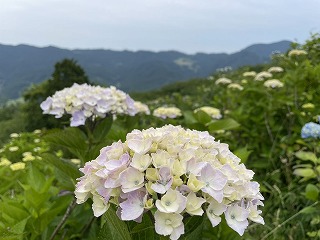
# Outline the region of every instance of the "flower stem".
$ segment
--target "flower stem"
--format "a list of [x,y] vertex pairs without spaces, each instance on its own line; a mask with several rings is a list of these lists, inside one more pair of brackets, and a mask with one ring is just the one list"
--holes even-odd
[[63,225],[67,219],[70,215],[76,204],[76,198],[73,198],[73,199],[69,205],[64,215],[59,223],[54,230],[50,238],[50,240],[53,240],[56,236]]

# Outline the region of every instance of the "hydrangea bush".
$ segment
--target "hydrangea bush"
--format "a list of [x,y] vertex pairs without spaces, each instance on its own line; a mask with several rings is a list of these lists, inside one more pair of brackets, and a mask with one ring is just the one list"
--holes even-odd
[[148,106],[148,105],[145,104],[139,101],[135,101],[134,104],[134,105],[136,109],[137,113],[143,113],[147,115],[150,115],[150,110]]
[[226,85],[232,83],[232,80],[231,80],[227,78],[223,77],[218,79],[215,81],[216,86],[217,85],[222,84],[222,85]]
[[180,109],[176,107],[158,107],[160,108],[156,108],[153,112],[153,116],[158,117],[163,119],[170,118],[176,118],[182,116],[182,113]]
[[90,197],[93,201],[92,208],[95,216],[98,217],[105,213],[112,203],[117,206],[117,213],[120,219],[126,221],[132,220],[140,222],[144,213],[150,211],[154,219],[155,231],[161,235],[168,236],[172,239],[177,239],[185,232],[183,220],[188,216],[207,216],[214,227],[220,224],[223,214],[228,225],[239,234],[242,235],[249,224],[249,220],[259,223],[265,224],[258,206],[262,204],[263,197],[259,191],[259,184],[252,180],[254,172],[248,169],[241,163],[239,158],[228,149],[228,145],[217,141],[207,132],[185,129],[179,126],[167,125],[161,128],[150,128],[146,130],[135,130],[127,134],[125,142],[119,141],[101,149],[100,154],[96,159],[86,163],[84,167],[79,170],[85,174],[77,180],[75,193],[78,204],[84,203]]
[[263,72],[259,72],[255,77],[254,80],[257,81],[263,81],[267,78],[271,78],[273,75],[269,72],[265,71],[261,71]]
[[61,118],[65,114],[71,114],[71,126],[77,126],[84,125],[87,118],[93,118],[99,117],[104,118],[108,114],[116,115],[121,114],[134,116],[137,112],[134,101],[130,96],[122,91],[117,89],[113,86],[106,88],[99,86],[93,86],[86,84],[79,85],[75,83],[72,87],[57,91],[54,95],[47,98],[40,106],[44,113],[53,115],[57,118]]
[[263,84],[265,87],[270,88],[282,88],[284,85],[280,80],[276,79],[269,79],[271,80],[266,80]]
[[245,72],[242,74],[244,78],[245,77],[254,77],[258,74],[254,71],[248,71],[250,72]]
[[13,170],[19,170],[24,168],[26,162],[37,160],[41,160],[42,159],[40,155],[45,152],[49,151],[49,144],[42,139],[42,135],[41,130],[36,130],[32,133],[25,132],[19,133],[14,133],[10,134],[10,140],[0,148],[0,166],[9,166]]
[[221,119],[222,117],[220,110],[216,108],[208,106],[204,106],[199,108],[198,108],[194,110],[195,113],[201,110],[202,111],[203,111],[211,117],[211,118],[216,119]]

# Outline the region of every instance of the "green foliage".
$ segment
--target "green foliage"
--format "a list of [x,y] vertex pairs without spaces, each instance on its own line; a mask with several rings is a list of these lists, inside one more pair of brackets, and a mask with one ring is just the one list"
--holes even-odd
[[40,108],[40,104],[48,97],[54,94],[56,91],[61,90],[67,87],[71,87],[75,83],[81,84],[85,83],[89,83],[88,77],[86,75],[83,69],[79,66],[75,60],[65,59],[61,61],[56,63],[54,72],[52,74],[51,78],[37,85],[34,85],[24,92],[23,96],[25,103],[22,108],[22,111],[24,115],[24,119],[26,123],[26,129],[30,131],[36,129],[45,127],[50,128],[57,127],[63,125],[65,118],[59,120],[55,119],[51,116],[43,116]]
[[21,103],[17,101],[9,103],[8,103],[1,106],[0,104],[0,130],[1,128],[0,135],[0,146],[6,142],[9,139],[9,135],[14,132],[19,133],[19,132],[23,132],[25,129],[25,123],[23,119],[23,115],[21,112]]
[[108,239],[130,240],[132,239],[129,232],[126,224],[118,218],[115,211],[111,206],[103,216],[104,219],[105,217],[105,220],[101,219],[105,222],[101,230],[98,238],[99,240]]

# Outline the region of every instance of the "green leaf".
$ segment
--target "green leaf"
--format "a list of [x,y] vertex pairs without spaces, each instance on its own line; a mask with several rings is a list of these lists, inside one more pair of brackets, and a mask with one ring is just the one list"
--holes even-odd
[[313,184],[308,184],[306,187],[305,192],[306,198],[314,201],[317,201],[319,196],[319,188]]
[[4,202],[0,202],[0,208],[1,214],[5,214],[8,215],[12,219],[21,221],[26,218],[30,215],[22,205],[18,202],[10,202],[6,201]]
[[35,211],[38,215],[39,213],[41,210],[41,209],[47,202],[50,198],[51,197],[49,193],[47,192],[42,192],[42,193],[35,191],[31,186],[27,186],[30,188],[25,188],[24,194],[25,200],[23,205],[30,211],[28,212],[35,210]]
[[112,239],[121,240],[131,240],[131,237],[126,224],[121,220],[120,220],[116,214],[115,210],[111,207],[108,210],[102,217],[106,219],[106,221],[99,233],[98,238],[100,240]]
[[64,214],[68,206],[72,200],[73,198],[73,196],[69,195],[64,196],[58,197],[46,212],[42,213],[41,218],[39,218],[38,223],[38,228],[42,231],[52,222],[54,218],[57,218],[57,216]]
[[95,128],[93,132],[94,140],[98,142],[99,142],[104,138],[106,137],[108,133],[111,128],[113,121],[112,116],[109,116],[105,118],[100,122],[98,124]]
[[75,181],[68,175],[64,172],[57,168],[55,168],[54,173],[55,178],[59,183],[60,189],[72,191],[76,190],[75,189]]
[[187,125],[197,123],[197,121],[195,117],[194,118],[194,113],[191,111],[184,111],[183,114],[185,121]]
[[299,211],[302,213],[307,214],[312,214],[316,212],[317,212],[317,208],[310,206],[308,206]]
[[146,213],[145,215],[144,213],[143,218],[141,223],[137,223],[130,221],[133,223],[128,222],[129,224],[127,225],[131,226],[130,235],[131,233],[132,239],[147,240],[152,239],[156,239],[157,235],[155,231],[154,224],[151,220],[149,216]]
[[311,152],[299,151],[300,152],[296,152],[295,155],[298,158],[302,160],[309,160],[315,163],[317,163],[318,160],[315,154]]
[[0,239],[3,240],[21,240],[23,239],[23,235],[25,230],[25,227],[27,222],[30,217],[28,217],[13,225],[13,226],[3,230],[2,232],[0,229]]
[[14,225],[10,230],[10,232],[17,234],[23,234],[27,222],[30,217],[28,217],[19,222]]
[[296,169],[293,171],[293,175],[294,173],[295,175],[307,178],[315,178],[316,176],[316,175],[313,169],[306,169],[298,168],[300,169]]
[[66,148],[73,154],[77,157],[81,159],[84,159],[85,153],[87,152],[88,146],[86,141],[87,141],[85,134],[79,129],[77,128],[67,128],[63,130],[53,130],[48,133],[44,138],[46,141],[57,145]]
[[32,164],[30,164],[28,172],[28,176],[27,179],[28,183],[32,188],[38,192],[41,192],[44,184],[45,184],[46,180],[43,174]]
[[266,161],[258,161],[251,163],[251,166],[255,168],[261,169],[265,169],[269,168],[270,164],[270,162]]
[[69,176],[74,180],[79,177],[81,176],[80,172],[76,166],[68,161],[63,159],[61,159],[52,154],[48,153],[44,153],[43,155],[42,153],[42,159],[47,162],[51,164],[60,170],[65,173]]
[[199,217],[197,216],[193,216],[191,217],[185,221],[185,233],[182,237],[182,239],[189,240],[197,240],[202,239],[203,228],[204,226],[203,221],[204,223],[204,218],[203,216]]
[[247,149],[247,145],[246,147],[236,149],[234,152],[234,154],[240,158],[242,163],[246,163],[247,160],[249,156],[252,152],[252,151]]
[[125,129],[121,126],[120,125],[115,123],[110,130],[108,134],[108,138],[112,140],[116,141],[120,140],[125,141],[127,133],[126,129]]
[[234,129],[240,126],[240,124],[233,119],[229,118],[228,119],[224,119],[213,121],[208,124],[209,131],[214,132],[212,131],[225,130],[229,130]]
[[209,123],[212,119],[211,116],[204,112],[205,111],[200,110],[198,111],[194,114],[195,117],[198,121],[199,122],[205,125],[205,124]]

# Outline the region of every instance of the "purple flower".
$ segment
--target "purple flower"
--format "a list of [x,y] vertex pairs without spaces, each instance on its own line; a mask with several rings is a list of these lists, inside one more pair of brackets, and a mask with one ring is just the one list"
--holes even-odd
[[120,216],[122,220],[135,220],[139,221],[144,211],[144,204],[146,203],[147,199],[147,195],[146,191],[140,190],[135,190],[137,191],[130,192],[126,194],[127,199],[121,203],[120,202],[121,212]]
[[159,171],[159,180],[157,180],[157,182],[151,185],[151,187],[155,192],[163,194],[164,193],[171,187],[173,180],[173,178],[168,167],[162,167]]
[[211,165],[207,164],[206,167],[203,168],[199,177],[199,180],[205,183],[205,186],[201,189],[202,191],[207,193],[220,203],[222,202],[223,198],[223,189],[227,182],[227,178],[220,170],[214,169],[213,169]]
[[83,112],[81,111],[77,111],[72,114],[72,116],[70,126],[75,127],[82,125],[84,125],[86,120],[86,118]]

